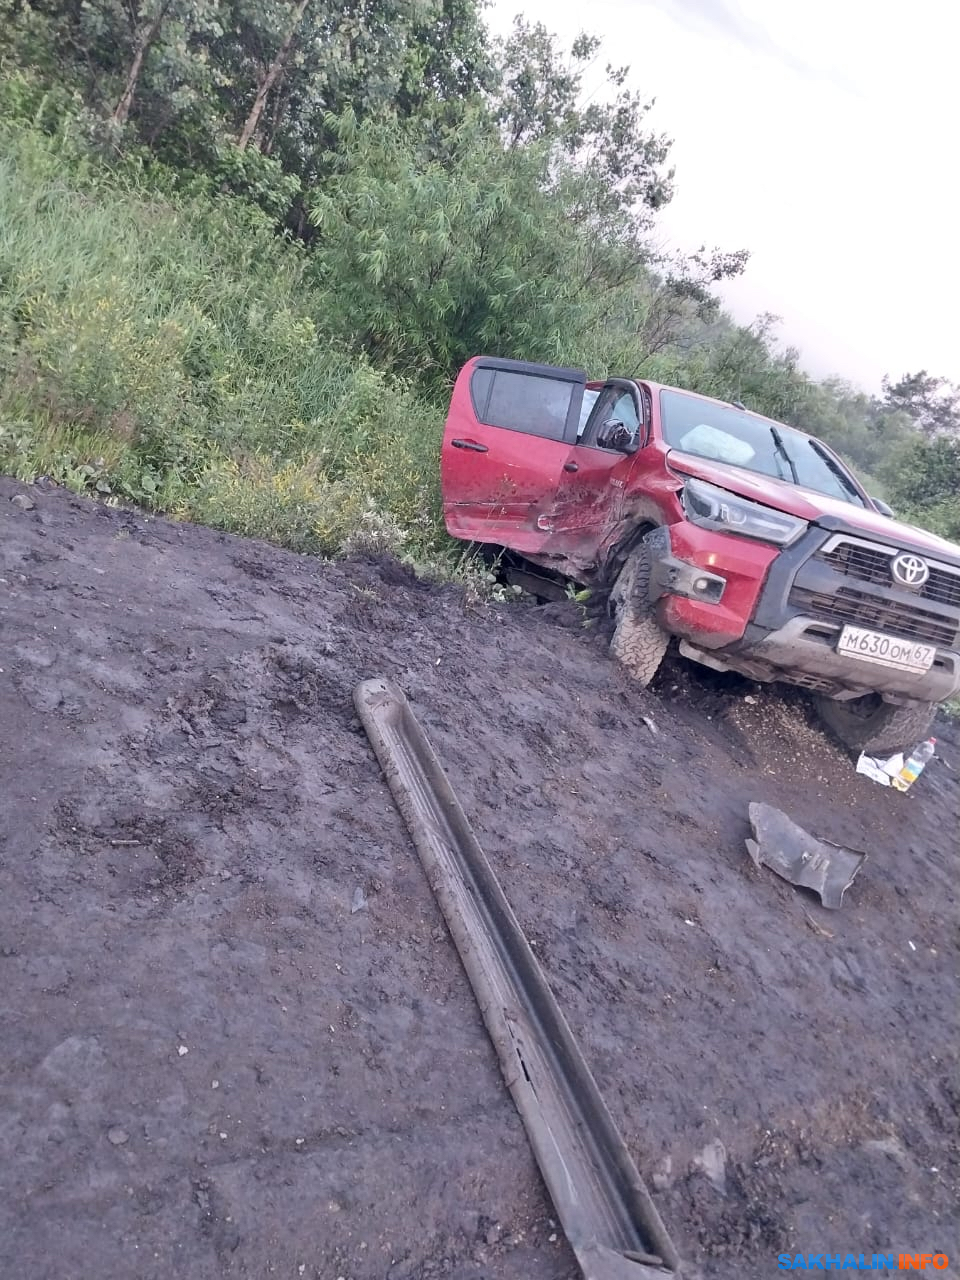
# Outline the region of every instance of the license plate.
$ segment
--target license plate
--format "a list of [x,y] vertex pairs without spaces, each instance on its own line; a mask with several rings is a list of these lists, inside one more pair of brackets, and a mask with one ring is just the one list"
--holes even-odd
[[858,657],[864,660],[891,667],[914,672],[926,672],[932,665],[937,654],[934,646],[901,639],[867,629],[846,625],[842,630],[837,646],[838,652]]

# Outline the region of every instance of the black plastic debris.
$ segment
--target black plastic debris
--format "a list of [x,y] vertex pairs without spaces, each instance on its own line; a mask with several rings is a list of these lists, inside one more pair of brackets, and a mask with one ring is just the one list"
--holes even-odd
[[749,814],[754,839],[746,839],[747,849],[756,867],[766,866],[792,884],[814,890],[826,908],[838,909],[841,905],[844,892],[849,888],[867,855],[819,839],[811,835],[779,810],[761,803],[750,803]]

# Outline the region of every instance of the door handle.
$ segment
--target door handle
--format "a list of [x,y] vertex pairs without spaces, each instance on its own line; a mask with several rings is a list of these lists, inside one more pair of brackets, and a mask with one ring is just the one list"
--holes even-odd
[[577,472],[579,468],[578,464],[573,461],[568,461],[563,465],[563,470],[567,472]]
[[452,447],[482,453],[488,452],[488,446],[469,440],[455,439],[451,442]]

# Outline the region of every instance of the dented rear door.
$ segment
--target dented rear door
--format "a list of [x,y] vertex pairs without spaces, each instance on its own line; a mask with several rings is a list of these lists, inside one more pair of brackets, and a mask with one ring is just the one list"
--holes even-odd
[[586,378],[582,371],[479,356],[468,362],[461,371],[454,388],[444,433],[441,457],[441,478],[444,515],[448,533],[457,538],[502,545],[526,554],[539,554],[553,529],[551,518],[560,481],[577,437]]

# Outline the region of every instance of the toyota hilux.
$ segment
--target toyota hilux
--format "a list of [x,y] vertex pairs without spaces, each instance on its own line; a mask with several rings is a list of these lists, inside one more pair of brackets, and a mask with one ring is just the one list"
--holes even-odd
[[608,603],[613,622],[611,651],[643,685],[653,678],[673,637],[687,659],[759,681],[781,681],[811,690],[825,723],[850,747],[880,754],[898,750],[924,737],[937,706],[960,688],[960,546],[896,519],[830,447],[811,435],[733,404],[640,379],[589,380],[582,371],[481,356],[468,361],[455,381],[440,456],[446,529],[456,538],[503,549],[525,568],[524,584],[546,595],[568,581],[594,588]]

